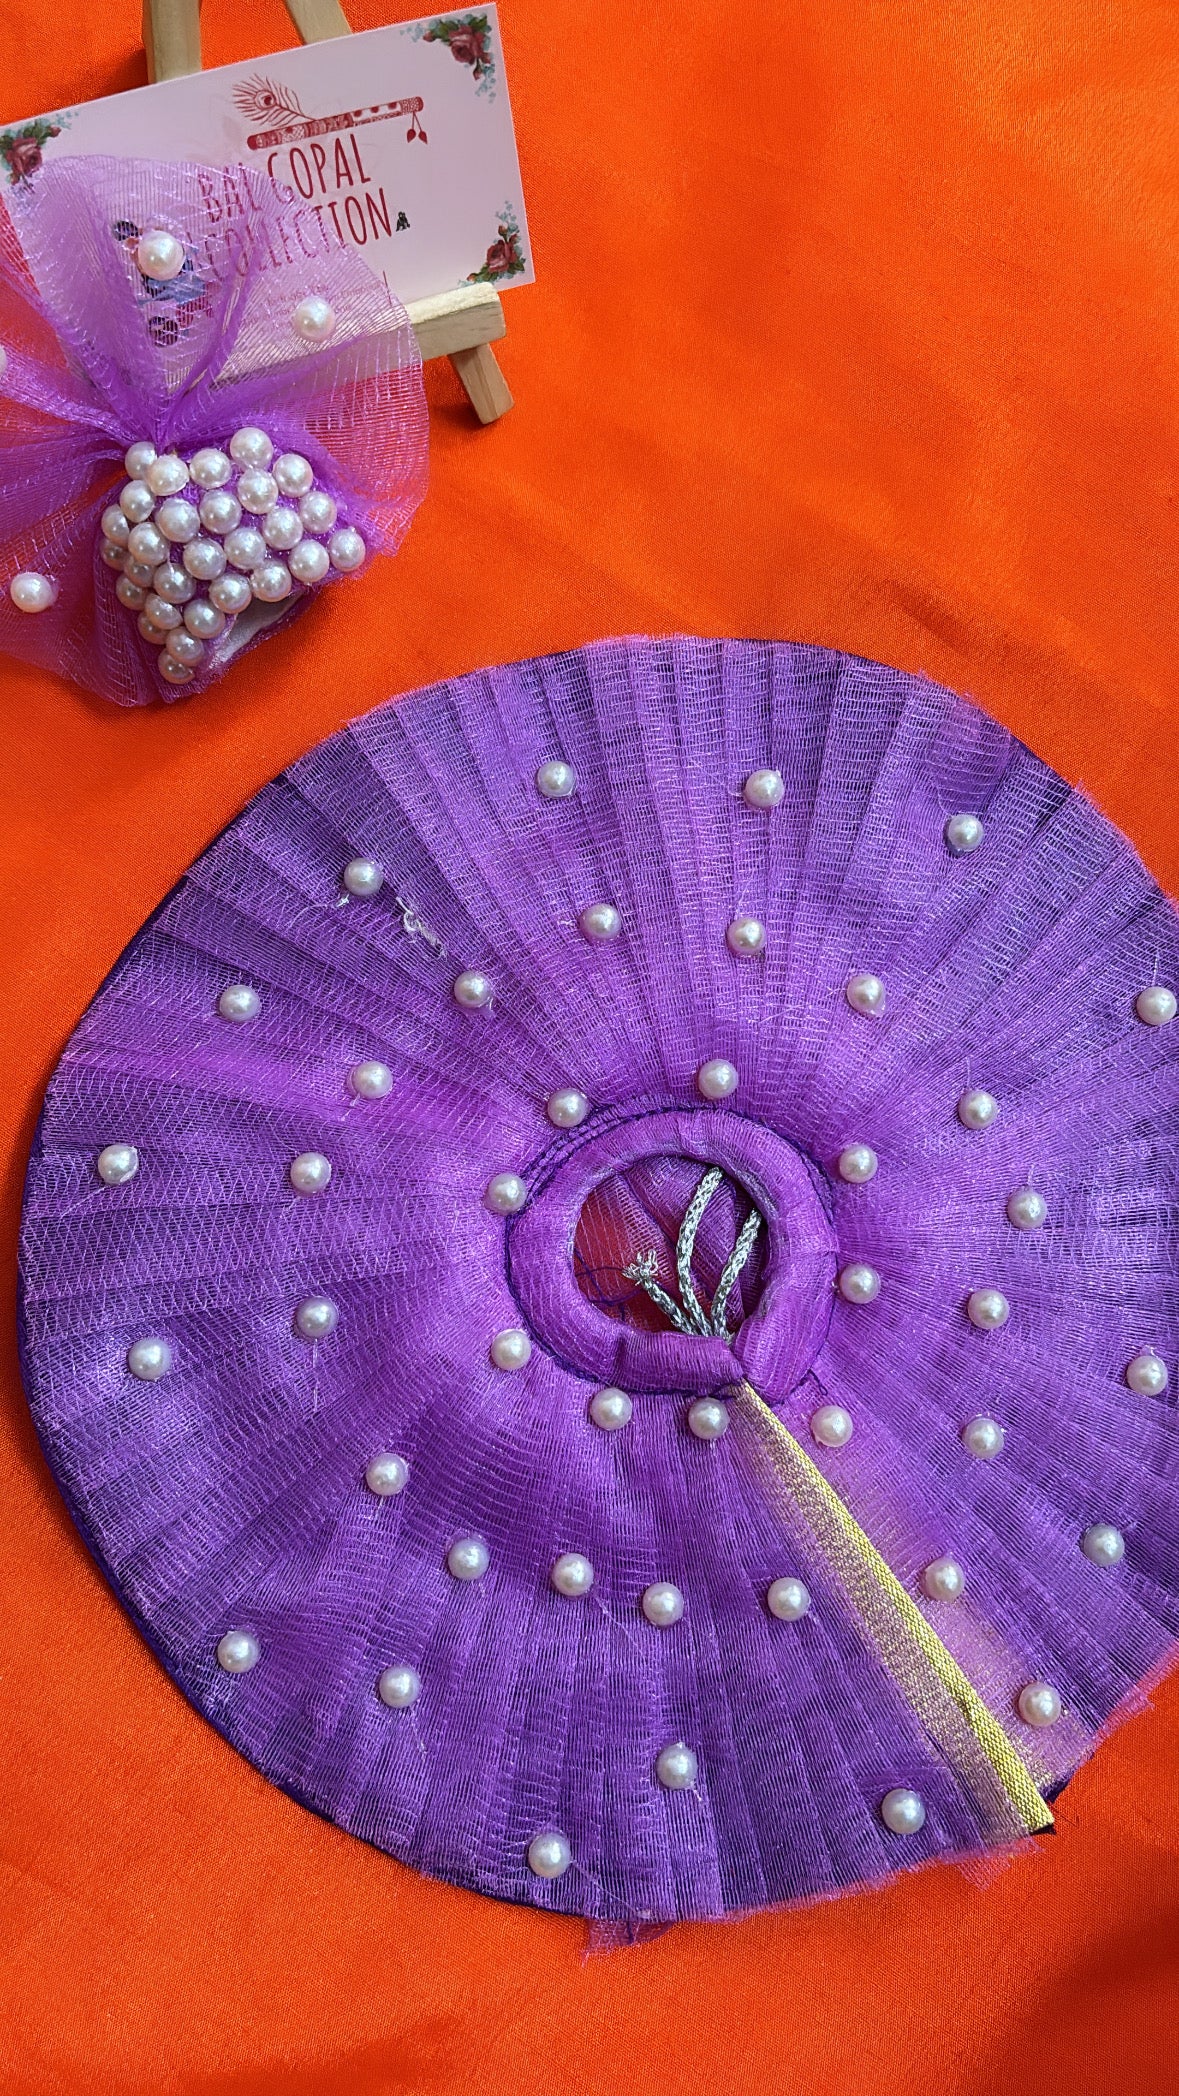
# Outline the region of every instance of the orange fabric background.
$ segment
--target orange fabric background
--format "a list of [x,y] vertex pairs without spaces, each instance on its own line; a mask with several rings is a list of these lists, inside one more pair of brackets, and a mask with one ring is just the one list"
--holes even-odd
[[[432,369],[433,490],[399,560],[330,599],[198,701],[129,716],[14,665],[0,664],[0,853],[5,904],[3,1269],[12,1277],[21,1177],[41,1090],[70,1029],[111,962],[188,862],[261,783],[343,720],[429,678],[618,631],[676,629],[807,637],[924,671],[978,698],[1126,827],[1163,883],[1179,889],[1174,733],[1179,16],[1146,0],[748,0],[503,2],[503,25],[541,284],[511,295],[503,364],[520,404],[494,431],[474,428],[446,366]],[[1058,1836],[978,1885],[948,1868],[811,1911],[677,1930],[647,1948],[585,1962],[583,1929],[415,1878],[271,1790],[188,1709],[124,1619],[74,1535],[38,1452],[16,1375],[11,1277],[3,1289],[0,1561],[6,1598],[0,1649],[0,2087],[8,2094],[355,2096],[703,2096],[722,2091],[954,2096],[1053,2086],[1072,2096],[1174,2090],[1179,2074],[1175,2013],[1179,1893],[1179,1683],[1119,1733],[1064,1796]],[[0,115],[18,117],[141,83],[137,0],[51,11],[1,0]],[[206,61],[252,56],[293,39],[277,0],[207,0]],[[375,26],[384,0],[350,0],[356,27]]]

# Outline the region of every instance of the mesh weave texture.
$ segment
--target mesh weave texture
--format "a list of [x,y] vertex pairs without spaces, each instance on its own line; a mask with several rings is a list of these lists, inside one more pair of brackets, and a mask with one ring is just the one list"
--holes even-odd
[[[25,1377],[42,1442],[76,1518],[112,1583],[189,1699],[268,1777],[348,1830],[447,1880],[633,1930],[820,1895],[1010,1838],[938,1749],[873,1648],[836,1575],[740,1430],[709,1444],[686,1429],[689,1399],[746,1375],[819,1466],[1049,1791],[1071,1772],[1168,1657],[1179,1628],[1178,1438],[1173,1401],[1129,1389],[1125,1364],[1150,1347],[1174,1369],[1179,1341],[1174,1244],[1179,1028],[1137,1019],[1136,992],[1179,980],[1175,915],[1125,840],[1076,792],[978,710],[922,680],[811,647],[683,639],[616,642],[455,680],[378,710],[269,785],[202,857],[119,963],[78,1029],[50,1086],[28,1178],[22,1245]],[[734,1344],[657,1330],[594,1282],[649,1246],[662,1260],[695,1181],[715,1160],[734,1187],[707,1226],[729,1230],[752,1199],[767,1219]],[[597,1385],[622,1381],[634,1397],[631,1424],[604,1432],[587,1415]],[[1035,1732],[1017,1714],[1019,1688],[1040,1679],[1060,1691],[1060,1721]],[[128,1374],[127,1349],[144,1335],[168,1340],[173,1368],[154,1384]],[[805,1579],[813,1604],[801,1622],[776,1621],[764,1597],[783,1574]],[[807,1423],[819,1403],[843,1404],[856,1428],[846,1448],[816,1446]],[[926,1601],[921,1571],[946,1552],[966,1569],[961,1601]],[[874,1303],[846,1303],[832,1285],[845,1260],[869,1261],[883,1281]],[[655,1757],[681,1739],[699,1755],[695,1788],[663,1790]],[[295,1306],[315,1294],[339,1306],[337,1330],[312,1345],[294,1329]],[[893,1787],[921,1792],[925,1826],[898,1837],[878,1809]],[[482,1202],[493,1173],[522,1173],[530,1202],[506,1222]],[[1012,1308],[1004,1330],[976,1330],[963,1306],[978,1287],[1001,1288]],[[527,1868],[535,1834],[563,1832],[573,1862],[552,1881]],[[588,1598],[555,1594],[548,1570],[568,1550],[594,1563]],[[655,1580],[683,1590],[683,1621],[655,1629],[638,1602]],[[1030,1177],[1048,1202],[1042,1229],[1013,1229],[1004,1204]],[[381,1500],[363,1482],[378,1451],[406,1458],[407,1489]],[[412,1709],[386,1709],[375,1681],[397,1663],[422,1677]],[[262,1657],[235,1677],[214,1656],[226,1630],[252,1631]],[[138,1146],[135,1178],[105,1187],[94,1160],[113,1141]],[[695,1072],[721,1056],[740,1073],[733,1099],[706,1104]],[[297,1194],[287,1166],[306,1150],[332,1160],[326,1192]],[[1097,1521],[1125,1534],[1121,1564],[1090,1563],[1079,1539]],[[469,1535],[490,1548],[483,1579],[454,1580],[446,1551]],[[960,1439],[977,1414],[1004,1425],[1004,1453],[981,1462]],[[555,1129],[544,1100],[576,1085],[592,1107],[580,1128]],[[534,1341],[527,1367],[495,1368],[492,1336],[522,1325]],[[882,1017],[852,1010],[844,985],[862,969],[886,983]],[[355,1098],[347,1073],[375,1057],[394,1075],[388,1098]],[[954,1110],[969,1085],[1000,1100],[995,1125],[971,1131]],[[621,937],[589,944],[577,918],[601,900],[619,907]],[[869,1185],[845,1184],[834,1161],[855,1140],[881,1159]],[[984,819],[982,847],[956,858],[942,832],[956,811]],[[764,765],[783,774],[781,806],[749,807],[741,783]],[[766,924],[764,954],[733,956],[725,927],[745,914]],[[349,895],[341,871],[360,854],[386,870],[378,895]],[[561,757],[578,772],[572,798],[544,799],[536,769]],[[216,1000],[234,982],[260,992],[257,1018],[229,1024]],[[490,1008],[463,1009],[451,987],[470,968],[493,982]],[[705,1282],[726,1249],[701,1234]]]

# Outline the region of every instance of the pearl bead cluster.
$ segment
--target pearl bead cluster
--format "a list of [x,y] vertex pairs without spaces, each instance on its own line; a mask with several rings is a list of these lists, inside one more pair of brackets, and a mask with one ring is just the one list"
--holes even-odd
[[131,445],[124,460],[128,480],[102,517],[101,559],[117,576],[116,593],[148,645],[159,650],[159,673],[173,686],[190,682],[210,647],[251,603],[277,604],[322,582],[332,569],[345,574],[360,568],[368,551],[359,531],[338,523],[337,506],[303,455],[289,451],[276,457],[271,438],[261,429],[246,426],[233,434],[226,451],[208,445],[186,460],[144,441]]

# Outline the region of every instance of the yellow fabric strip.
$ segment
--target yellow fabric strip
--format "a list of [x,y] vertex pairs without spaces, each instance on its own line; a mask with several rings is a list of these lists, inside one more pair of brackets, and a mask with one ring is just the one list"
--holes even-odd
[[767,1482],[778,1481],[782,1515],[802,1520],[819,1553],[848,1597],[855,1619],[933,1741],[982,1806],[996,1832],[1014,1834],[1047,1830],[1054,1818],[1019,1753],[995,1717],[811,1457],[749,1383],[739,1385],[729,1408],[744,1422],[767,1462]]

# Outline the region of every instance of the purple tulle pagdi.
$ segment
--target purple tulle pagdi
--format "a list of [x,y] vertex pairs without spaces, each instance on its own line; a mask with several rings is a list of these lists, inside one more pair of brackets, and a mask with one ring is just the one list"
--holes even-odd
[[[0,222],[0,648],[128,706],[202,689],[238,651],[326,583],[355,572],[369,554],[396,551],[425,488],[426,422],[416,338],[397,300],[319,213],[255,171],[89,158],[53,160],[7,193]],[[155,501],[141,508],[123,461],[134,445],[137,488],[154,454],[175,454]],[[152,236],[163,257],[166,276],[150,275]]]
[[[977,710],[922,680],[813,648],[690,640],[614,643],[456,680],[375,712],[269,785],[198,862],[123,958],[79,1027],[50,1086],[29,1174],[22,1243],[25,1374],[40,1436],[78,1525],[185,1695],[275,1783],[393,1856],[466,1887],[594,1918],[621,1931],[822,1895],[1012,1839],[939,1745],[865,1633],[857,1606],[741,1429],[699,1431],[743,1376],[819,1469],[1050,1796],[1169,1656],[1179,1627],[1175,1269],[1178,938],[1174,913],[1125,841],[1068,785]],[[668,1329],[640,1275],[674,1293],[681,1219],[710,1170],[723,1178],[700,1222],[693,1272],[705,1306],[751,1212],[763,1226],[730,1300],[730,1338]],[[702,1097],[701,1066],[731,1063],[736,1090]],[[614,904],[617,936],[586,936],[585,910]],[[987,1290],[1009,1313],[979,1324],[969,1304]],[[875,1004],[847,986],[863,974],[884,986]]]

